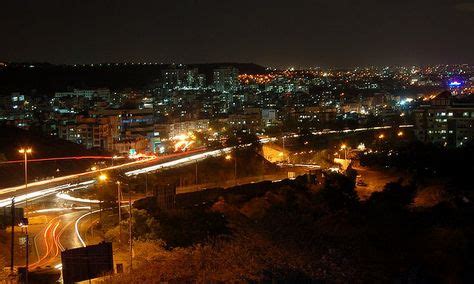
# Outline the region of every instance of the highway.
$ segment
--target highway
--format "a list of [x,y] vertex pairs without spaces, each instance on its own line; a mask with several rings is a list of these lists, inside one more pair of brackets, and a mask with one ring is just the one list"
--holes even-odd
[[60,253],[66,249],[78,247],[82,245],[75,232],[74,224],[78,217],[84,214],[88,210],[80,210],[72,212],[70,211],[66,213],[41,215],[36,217],[46,217],[47,222],[43,224],[37,224],[41,229],[34,234],[32,247],[34,258],[31,259],[30,268],[32,270],[48,266],[55,267],[60,264]]
[[27,200],[32,201],[52,195],[62,191],[75,189],[86,188],[95,183],[97,176],[101,173],[113,170],[125,171],[132,169],[148,169],[151,167],[159,167],[154,170],[175,166],[189,162],[185,159],[193,159],[196,155],[202,159],[208,156],[205,154],[216,151],[204,151],[200,149],[198,150],[185,152],[150,158],[140,160],[109,167],[98,170],[79,173],[42,181],[30,183],[28,185],[28,189],[26,192],[24,185],[0,189],[0,208],[11,205],[12,198],[14,197],[16,205],[24,203]]
[[[208,157],[206,153],[210,152],[215,154],[215,152],[200,149],[195,151],[191,151],[140,160],[95,171],[90,171],[39,182],[30,183],[26,192],[24,186],[19,186],[0,189],[0,208],[10,206],[13,196],[16,206],[21,206],[28,199],[29,204],[46,202],[47,208],[26,213],[30,221],[29,229],[30,241],[30,262],[29,269],[32,271],[43,268],[60,268],[60,254],[62,250],[85,246],[87,241],[84,236],[93,224],[94,215],[89,212],[96,212],[93,206],[97,206],[97,202],[75,198],[63,193],[63,191],[86,189],[94,184],[98,175],[103,172],[114,170],[127,171],[125,170],[147,169],[161,164],[160,169],[185,164],[190,161],[181,159],[190,157],[191,160]],[[24,266],[24,259],[21,253],[15,256],[15,267]],[[78,203],[88,205],[75,209],[67,208],[74,203]],[[56,208],[50,208],[50,202],[55,202]],[[16,246],[15,251],[20,253],[20,248]],[[171,161],[181,161],[171,163]]]

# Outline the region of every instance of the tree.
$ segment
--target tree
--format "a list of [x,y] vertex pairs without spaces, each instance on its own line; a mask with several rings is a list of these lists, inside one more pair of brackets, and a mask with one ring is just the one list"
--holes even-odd
[[375,192],[369,197],[368,203],[384,210],[395,209],[402,209],[412,204],[415,196],[416,191],[416,187],[412,184],[405,186],[402,185],[402,180],[398,180],[400,181],[387,183],[384,188],[382,192]]
[[359,199],[356,191],[355,190],[355,181],[352,179],[346,176],[338,174],[329,174],[326,178],[324,187],[320,190],[319,195],[323,200],[323,202],[327,204],[330,209],[335,210],[339,209],[352,207],[358,204]]

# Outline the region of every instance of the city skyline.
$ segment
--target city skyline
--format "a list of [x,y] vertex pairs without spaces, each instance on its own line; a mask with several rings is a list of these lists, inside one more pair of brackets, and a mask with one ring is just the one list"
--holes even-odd
[[216,1],[186,1],[182,3],[155,3],[148,1],[113,3],[96,3],[68,2],[67,6],[55,1],[2,4],[2,10],[6,12],[0,21],[0,33],[4,39],[0,51],[2,61],[29,61],[74,64],[109,62],[161,62],[166,63],[251,62],[278,68],[338,67],[398,65],[420,65],[458,63],[473,63],[474,57],[469,47],[474,43],[472,38],[466,37],[474,28],[474,3],[470,1],[445,1],[436,4],[423,0],[416,3],[401,0],[396,3],[379,3],[375,1],[365,1],[361,3],[300,1],[289,3],[282,1],[261,1],[257,3],[242,0],[238,3],[220,3]]

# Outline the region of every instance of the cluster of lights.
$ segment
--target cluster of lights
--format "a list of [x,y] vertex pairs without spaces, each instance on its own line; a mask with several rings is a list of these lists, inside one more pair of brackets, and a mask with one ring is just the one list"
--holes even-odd
[[261,84],[259,85],[266,84],[271,82],[275,79],[275,75],[271,74],[240,74],[238,77],[239,82],[242,84],[247,84],[245,85],[252,84]]

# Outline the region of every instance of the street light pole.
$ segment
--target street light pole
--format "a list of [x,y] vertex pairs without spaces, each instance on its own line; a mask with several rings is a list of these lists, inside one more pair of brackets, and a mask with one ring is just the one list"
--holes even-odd
[[289,155],[286,154],[286,150],[285,139],[286,138],[283,133],[282,139],[283,153],[285,155],[286,155],[287,164],[288,164],[290,163],[289,159]]
[[[28,205],[28,191],[27,193],[28,185],[28,154],[32,153],[32,149],[30,148],[23,148],[19,150],[19,154],[20,153],[24,155],[24,170],[25,192],[26,196],[25,203],[25,211],[27,211]],[[28,278],[29,256],[29,243],[28,226],[28,222],[26,222],[25,227],[25,241],[26,245],[25,266],[25,282],[28,283]],[[25,220],[27,221],[26,217]]]
[[[104,225],[102,223],[102,198],[100,198],[99,203],[99,218],[100,226]],[[99,177],[99,181],[104,182],[106,182],[108,178],[107,175],[103,174],[102,173]],[[102,188],[103,190],[103,186],[102,184]]]
[[121,243],[121,208],[121,192],[120,181],[117,181],[117,192],[118,210],[118,217],[119,235],[119,243]]
[[341,146],[341,150],[345,151],[344,152],[344,160],[347,160],[347,146],[348,145],[344,144],[342,145]]
[[14,202],[15,198],[14,196],[11,201],[11,243],[11,249],[10,262],[11,264],[10,269],[12,275],[14,271],[14,238],[15,220],[15,206]]
[[130,267],[130,272],[132,271],[133,267],[133,248],[132,229],[132,207],[131,196],[131,192],[129,188],[129,247],[130,245],[129,249]]

